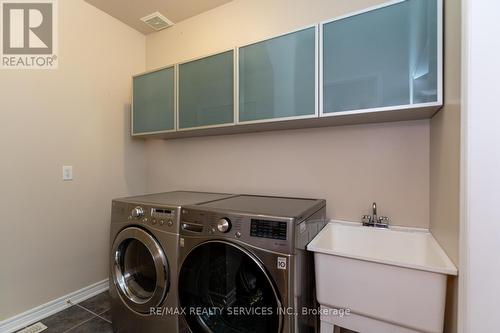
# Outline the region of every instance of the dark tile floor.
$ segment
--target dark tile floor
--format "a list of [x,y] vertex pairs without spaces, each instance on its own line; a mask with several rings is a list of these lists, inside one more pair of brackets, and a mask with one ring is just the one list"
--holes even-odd
[[66,309],[42,320],[39,321],[48,327],[43,333],[113,333],[109,312],[110,304],[108,292],[104,292],[93,297],[78,304],[73,305]]

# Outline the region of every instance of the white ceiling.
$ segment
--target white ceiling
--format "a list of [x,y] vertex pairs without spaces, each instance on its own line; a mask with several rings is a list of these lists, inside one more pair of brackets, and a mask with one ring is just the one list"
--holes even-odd
[[87,2],[116,18],[135,29],[145,34],[151,33],[155,31],[139,19],[143,17],[157,11],[174,23],[176,23],[229,2],[233,0],[84,0]]

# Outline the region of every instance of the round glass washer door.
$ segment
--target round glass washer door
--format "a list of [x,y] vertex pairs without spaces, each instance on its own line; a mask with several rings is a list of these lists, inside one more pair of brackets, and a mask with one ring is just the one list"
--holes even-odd
[[122,299],[132,310],[145,314],[150,313],[150,308],[159,306],[164,299],[169,287],[170,281],[168,261],[162,248],[155,238],[145,230],[135,227],[130,227],[121,231],[115,239],[112,249],[112,271],[114,283]]
[[201,244],[192,250],[183,262],[179,277],[179,294],[180,306],[185,309],[185,318],[192,332],[228,333],[259,332],[274,333],[281,331],[282,315],[278,310],[282,306],[273,283],[262,264],[252,254],[240,247],[231,243],[220,241],[210,241]]

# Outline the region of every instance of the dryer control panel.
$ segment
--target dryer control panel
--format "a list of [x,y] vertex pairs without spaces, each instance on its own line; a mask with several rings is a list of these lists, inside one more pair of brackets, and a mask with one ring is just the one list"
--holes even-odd
[[124,223],[133,224],[157,228],[171,232],[178,232],[179,226],[178,220],[179,210],[175,207],[163,206],[153,206],[142,203],[122,202],[116,200],[112,202],[112,219],[113,223]]
[[173,218],[175,215],[175,210],[171,209],[159,208],[151,208],[151,217],[156,218],[162,219]]

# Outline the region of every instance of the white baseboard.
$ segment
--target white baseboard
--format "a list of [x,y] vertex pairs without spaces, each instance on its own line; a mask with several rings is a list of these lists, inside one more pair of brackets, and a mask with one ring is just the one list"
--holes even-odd
[[73,303],[78,303],[83,301],[109,289],[109,283],[108,279],[106,279],[68,294],[62,297],[41,305],[15,316],[2,321],[0,321],[0,333],[11,333],[23,328],[51,315],[72,306],[69,302]]

